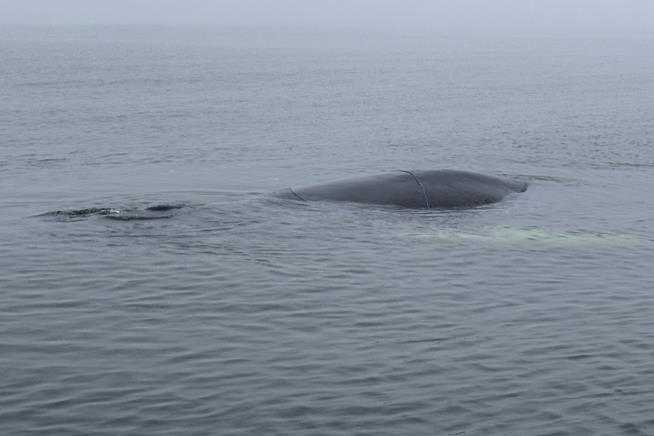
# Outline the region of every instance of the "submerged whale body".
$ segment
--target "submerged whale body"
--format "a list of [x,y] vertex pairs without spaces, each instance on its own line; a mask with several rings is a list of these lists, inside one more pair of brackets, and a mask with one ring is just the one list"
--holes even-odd
[[340,201],[369,204],[388,205],[420,209],[470,207],[498,202],[511,193],[523,192],[528,188],[525,182],[471,172],[452,170],[416,170],[414,171],[398,171],[372,176],[333,182],[295,189],[291,188],[280,194],[282,197],[305,201]]

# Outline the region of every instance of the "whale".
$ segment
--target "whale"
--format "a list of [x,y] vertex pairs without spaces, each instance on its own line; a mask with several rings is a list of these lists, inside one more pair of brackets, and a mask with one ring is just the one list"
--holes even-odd
[[288,188],[276,194],[281,197],[301,201],[329,201],[392,206],[415,209],[462,208],[480,206],[498,202],[510,194],[524,192],[528,186],[526,182],[510,178],[459,170],[441,169],[439,170],[398,170],[377,175],[358,177],[297,188]]

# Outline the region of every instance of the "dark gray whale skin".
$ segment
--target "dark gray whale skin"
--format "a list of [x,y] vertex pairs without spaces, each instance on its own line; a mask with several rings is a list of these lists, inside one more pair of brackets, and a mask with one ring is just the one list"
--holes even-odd
[[418,209],[473,207],[498,202],[511,193],[524,192],[527,188],[527,183],[511,179],[458,170],[416,170],[412,171],[396,171],[384,174],[338,181],[294,189],[292,188],[277,194],[282,197],[306,201],[337,201],[395,206]]

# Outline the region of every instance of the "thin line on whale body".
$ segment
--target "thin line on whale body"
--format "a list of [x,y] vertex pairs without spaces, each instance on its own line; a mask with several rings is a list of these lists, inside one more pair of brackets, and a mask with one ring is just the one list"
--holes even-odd
[[425,205],[427,209],[431,209],[430,203],[423,184],[413,172],[408,170],[396,170],[398,171],[410,174],[414,179],[419,186],[421,190],[425,200]]

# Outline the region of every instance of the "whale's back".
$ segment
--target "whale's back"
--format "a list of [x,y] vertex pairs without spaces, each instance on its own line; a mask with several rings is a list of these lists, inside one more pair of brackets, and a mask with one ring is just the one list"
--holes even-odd
[[527,184],[523,182],[506,178],[465,171],[451,170],[417,170],[412,172],[422,185],[429,203],[429,208],[465,207],[476,206],[498,202],[511,193],[524,192],[527,188]]
[[371,176],[343,180],[294,189],[280,195],[308,201],[340,201],[371,204],[392,205],[409,208],[440,208],[469,207],[492,203],[499,201],[512,192],[522,192],[526,190],[526,183],[510,179],[457,170],[416,170],[414,171],[401,171]]

